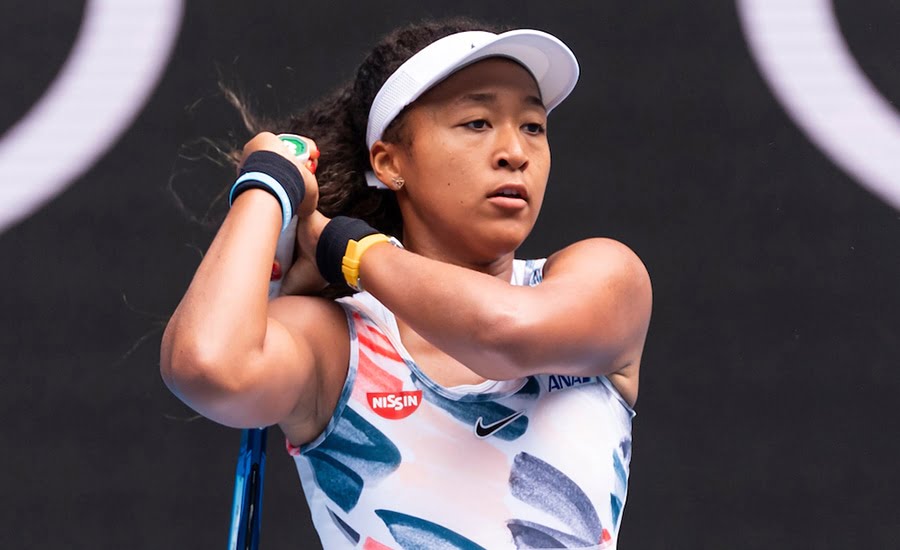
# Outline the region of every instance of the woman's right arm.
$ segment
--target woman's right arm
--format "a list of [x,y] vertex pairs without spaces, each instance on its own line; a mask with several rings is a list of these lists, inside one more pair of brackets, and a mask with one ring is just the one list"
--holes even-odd
[[[327,415],[327,395],[335,383],[320,376],[321,372],[346,364],[349,352],[346,319],[337,304],[310,297],[285,297],[270,304],[266,296],[282,217],[279,201],[264,190],[249,189],[238,196],[200,265],[184,297],[169,322],[163,337],[161,351],[161,373],[168,387],[189,406],[210,419],[232,427],[260,427],[289,420],[294,425],[314,436],[323,415]],[[252,150],[267,149],[282,153],[281,145],[273,135],[265,134],[251,140],[245,148],[245,158]],[[301,214],[308,213],[310,197],[314,211],[316,197],[315,191],[304,199]],[[315,185],[314,178],[302,169],[307,188]]]

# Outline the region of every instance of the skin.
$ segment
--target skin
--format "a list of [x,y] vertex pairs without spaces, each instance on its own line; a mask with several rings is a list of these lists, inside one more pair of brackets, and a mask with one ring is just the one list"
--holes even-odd
[[[419,254],[494,275],[508,277],[514,251],[531,231],[539,213],[550,169],[550,152],[546,132],[546,114],[533,77],[515,62],[501,59],[490,59],[455,74],[420,98],[405,120],[407,131],[414,137],[409,148],[381,143],[373,147],[372,155],[376,173],[385,177],[402,176],[408,183],[397,196],[404,220],[405,246]],[[484,199],[507,185],[521,186],[527,197],[521,208],[507,208]],[[472,87],[473,83],[489,76],[491,84]]]
[[[473,384],[488,379],[511,379],[541,373],[589,376],[606,374],[630,405],[637,399],[640,360],[650,318],[651,286],[645,267],[630,249],[610,239],[589,239],[571,245],[547,258],[542,285],[532,288],[509,285],[514,253],[530,232],[539,213],[550,169],[550,151],[545,129],[546,117],[535,81],[525,69],[512,61],[496,58],[478,62],[455,73],[418,99],[408,110],[405,127],[412,139],[409,144],[375,143],[370,151],[373,168],[379,179],[395,189],[403,217],[405,251],[382,243],[367,250],[359,271],[364,286],[396,315],[403,343],[422,370],[441,385]],[[241,427],[279,424],[293,445],[314,440],[330,419],[347,375],[349,335],[344,313],[337,304],[309,296],[286,296],[268,303],[265,296],[281,218],[279,205],[266,191],[252,190],[239,195],[168,326],[162,343],[161,372],[172,391],[201,414],[227,425]],[[315,210],[318,189],[313,174],[299,165],[307,188],[297,232],[302,255],[288,273],[284,284],[295,293],[309,292],[323,285],[312,258],[319,236],[328,219]],[[275,136],[262,133],[246,144],[244,154],[263,149],[287,155]],[[503,189],[515,191],[520,198],[498,197]],[[401,189],[392,182],[398,175],[407,181]]]

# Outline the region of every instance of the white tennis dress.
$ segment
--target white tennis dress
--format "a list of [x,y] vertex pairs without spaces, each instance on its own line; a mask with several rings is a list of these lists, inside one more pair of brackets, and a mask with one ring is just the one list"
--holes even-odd
[[[317,439],[299,448],[287,445],[295,460],[314,523],[324,548],[395,549],[439,549],[614,548],[627,493],[633,411],[605,377],[540,375],[509,381],[490,381],[474,386],[442,387],[422,373],[402,344],[394,315],[367,292],[339,300],[349,320],[351,343],[349,371],[338,405],[325,431]],[[515,260],[513,284],[535,286],[541,282],[544,260]]]

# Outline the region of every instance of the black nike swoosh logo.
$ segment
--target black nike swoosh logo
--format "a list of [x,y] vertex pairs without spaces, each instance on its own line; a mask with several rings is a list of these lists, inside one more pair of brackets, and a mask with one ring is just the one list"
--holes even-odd
[[478,417],[475,427],[475,433],[478,438],[484,438],[488,437],[499,430],[505,427],[513,422],[525,413],[525,411],[519,411],[511,415],[501,419],[493,423],[485,425],[483,423],[483,417]]

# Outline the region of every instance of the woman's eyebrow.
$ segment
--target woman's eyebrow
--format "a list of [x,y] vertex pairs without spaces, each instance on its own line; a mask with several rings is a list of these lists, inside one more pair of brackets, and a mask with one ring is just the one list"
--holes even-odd
[[[490,92],[475,92],[462,95],[457,99],[455,103],[466,103],[489,104],[497,103],[497,94]],[[547,110],[542,100],[537,95],[529,94],[523,97],[523,101],[528,105],[538,107],[542,110]]]
[[496,103],[497,99],[497,94],[493,93],[468,93],[457,98],[456,103],[470,103],[487,104]]

